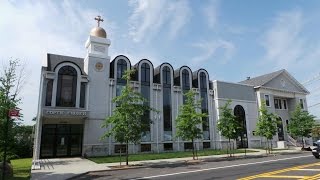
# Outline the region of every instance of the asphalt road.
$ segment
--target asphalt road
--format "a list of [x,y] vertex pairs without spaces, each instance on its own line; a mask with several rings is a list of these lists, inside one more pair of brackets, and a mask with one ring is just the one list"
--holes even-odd
[[[311,151],[306,153],[292,154],[288,154],[264,157],[258,157],[234,160],[226,159],[221,160],[214,159],[194,164],[190,163],[167,164],[155,165],[143,168],[109,171],[99,172],[95,172],[76,178],[79,179],[100,179],[98,180],[107,179],[167,179],[178,180],[193,179],[197,180],[226,179],[238,179],[259,174],[280,170],[285,174],[278,173],[279,177],[281,175],[289,176],[294,175],[298,177],[307,176],[311,177],[320,173],[320,161],[314,158],[311,154]],[[300,169],[304,171],[295,172],[287,170],[284,173],[282,169],[295,167],[302,165],[312,166],[313,169]],[[263,179],[275,179],[270,176],[269,178],[264,177]],[[318,171],[314,166],[315,163],[319,164],[317,165]],[[277,174],[274,173],[270,175],[276,176]],[[250,179],[259,179],[258,177]]]

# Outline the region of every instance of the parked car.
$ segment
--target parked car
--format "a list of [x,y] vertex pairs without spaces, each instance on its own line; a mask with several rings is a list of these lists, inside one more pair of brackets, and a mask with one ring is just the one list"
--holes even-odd
[[320,157],[320,140],[319,140],[313,143],[314,148],[313,146],[312,150],[312,153],[316,159],[319,159]]

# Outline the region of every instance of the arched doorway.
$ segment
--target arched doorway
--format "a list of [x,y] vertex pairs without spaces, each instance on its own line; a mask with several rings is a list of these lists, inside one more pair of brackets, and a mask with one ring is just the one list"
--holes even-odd
[[241,127],[241,132],[240,130],[239,137],[237,139],[237,148],[247,148],[248,146],[247,130],[246,125],[246,121],[244,108],[240,105],[236,105],[234,109],[234,115],[235,115],[238,122],[239,122],[239,126]]
[[281,119],[279,116],[277,125],[278,137],[279,142],[280,141],[284,141],[284,132],[282,119]]

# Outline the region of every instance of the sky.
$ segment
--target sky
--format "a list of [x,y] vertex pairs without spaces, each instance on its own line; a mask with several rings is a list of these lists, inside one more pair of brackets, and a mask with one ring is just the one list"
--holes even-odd
[[30,120],[37,115],[40,74],[41,67],[46,61],[46,53],[51,53],[79,57],[84,57],[86,53],[85,44],[91,29],[97,25],[93,18],[100,14],[105,21],[100,25],[107,31],[107,35],[111,42],[109,53],[111,59],[120,54],[127,55],[133,64],[144,58],[151,60],[157,66],[164,62],[171,63],[175,69],[187,64],[193,71],[204,67],[209,73],[210,79],[231,82],[238,82],[244,80],[249,76],[253,77],[279,70],[285,69],[307,88],[310,92],[306,99],[311,113],[320,118],[320,105],[313,106],[320,102],[320,38],[319,34],[320,22],[320,1],[316,0],[305,1],[301,0],[266,0],[262,1],[250,0],[237,1],[207,0],[200,1],[184,0],[111,0],[106,1],[90,0],[53,1],[48,0],[38,1],[8,0],[0,0],[0,64],[5,64],[11,58],[18,58],[26,64],[28,79],[20,94],[22,100],[20,106],[24,115],[24,124],[35,124]]

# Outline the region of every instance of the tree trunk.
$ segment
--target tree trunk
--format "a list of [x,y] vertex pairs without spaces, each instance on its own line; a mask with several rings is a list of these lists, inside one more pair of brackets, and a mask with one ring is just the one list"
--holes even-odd
[[195,143],[195,156],[197,161],[198,159],[198,154],[197,149],[198,151],[196,141]]
[[122,142],[120,145],[120,168],[122,164],[121,165],[122,161],[121,163],[122,160],[121,157],[122,153],[121,155],[122,151],[121,152],[122,147]]
[[234,158],[235,154],[235,146],[234,142],[236,142],[236,139],[233,143],[232,141],[232,155]]
[[193,160],[195,160],[195,151],[194,144],[194,140],[192,138],[192,150],[193,156]]
[[305,145],[303,135],[302,138],[302,147],[304,150]]
[[128,149],[128,139],[126,142],[126,164],[128,167],[128,156],[129,158]]
[[266,147],[265,145],[266,150],[266,154],[268,154],[268,147],[269,143],[268,145],[268,139],[266,137]]
[[228,145],[230,149],[229,157],[233,156],[232,155],[231,152],[232,154],[231,150],[230,137],[228,140],[228,143],[229,141]]

